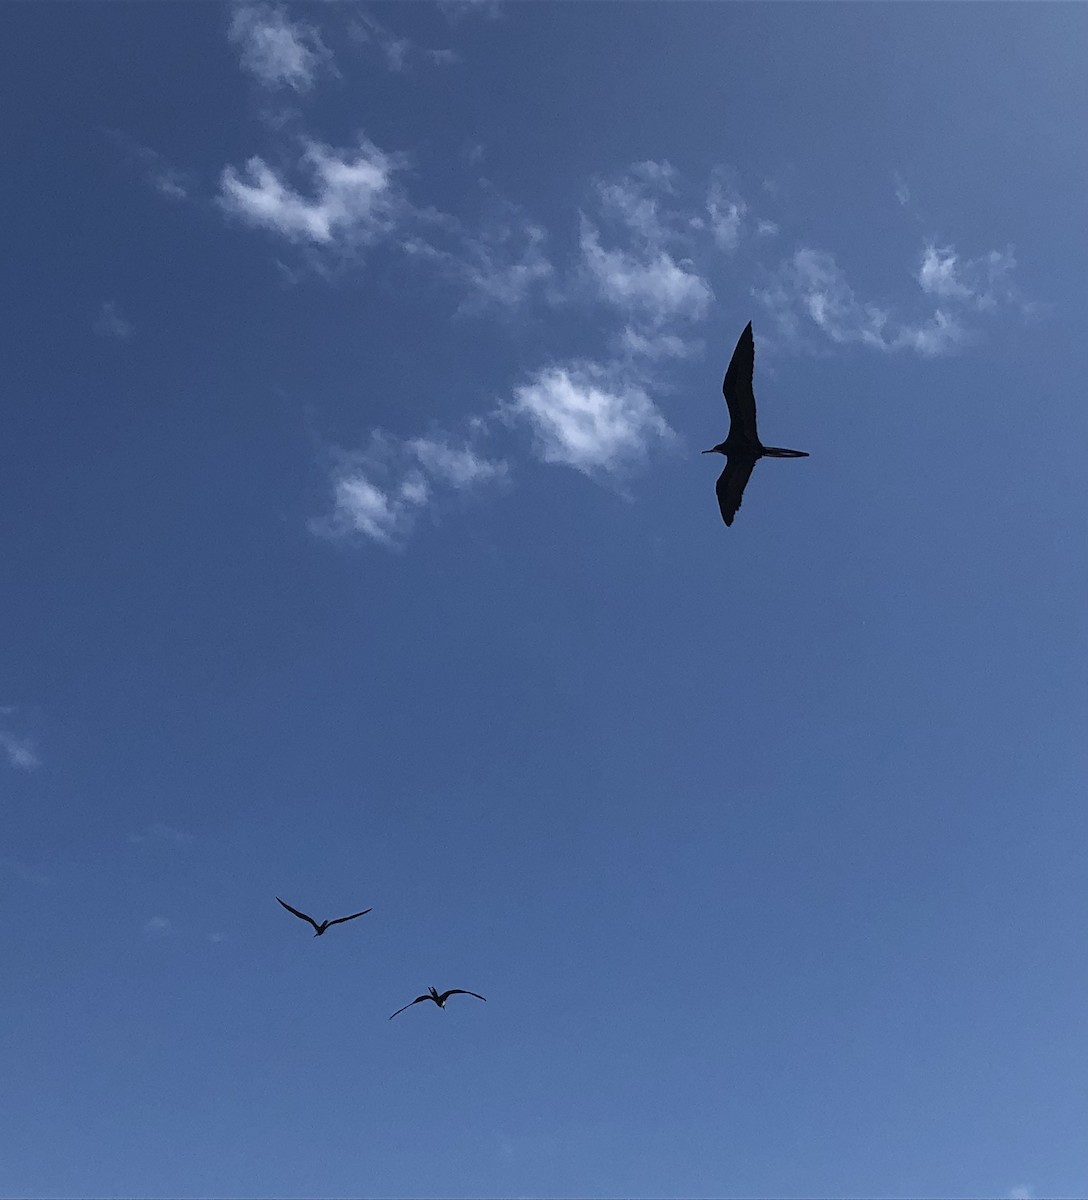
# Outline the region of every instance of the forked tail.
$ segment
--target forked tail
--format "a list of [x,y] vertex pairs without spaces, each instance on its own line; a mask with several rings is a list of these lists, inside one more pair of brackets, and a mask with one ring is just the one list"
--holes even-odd
[[775,457],[808,457],[809,453],[796,450],[773,447],[763,447],[763,455]]

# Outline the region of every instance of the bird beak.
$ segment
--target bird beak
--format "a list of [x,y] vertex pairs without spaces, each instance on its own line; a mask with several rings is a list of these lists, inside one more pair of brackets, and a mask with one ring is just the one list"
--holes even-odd
[[715,452],[714,448],[710,448],[712,449],[708,449],[701,452],[702,454],[711,453]]

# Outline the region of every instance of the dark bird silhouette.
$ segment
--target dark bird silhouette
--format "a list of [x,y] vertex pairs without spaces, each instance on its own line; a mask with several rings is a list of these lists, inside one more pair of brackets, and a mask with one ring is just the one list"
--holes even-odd
[[325,933],[327,929],[334,925],[346,922],[368,913],[373,910],[371,908],[343,917],[331,920],[324,920],[319,924],[310,916],[294,908],[276,896],[277,901],[289,912],[312,925],[315,930],[315,937],[320,936]]
[[391,1020],[397,1015],[413,1005],[424,1001],[431,1000],[440,1008],[444,1008],[449,997],[455,994],[466,994],[485,1001],[485,997],[476,993],[462,989],[451,989],[439,994],[435,988],[430,987],[427,993],[419,996],[414,1000],[396,1011],[389,1019]]
[[740,507],[744,490],[759,458],[766,456],[787,458],[808,457],[808,452],[764,446],[759,440],[756,424],[756,407],[752,383],[754,364],[754,341],[750,321],[741,334],[723,381],[723,391],[731,417],[727,440],[702,453],[719,453],[726,456],[726,465],[717,481],[716,492],[722,517],[726,526],[731,526],[736,513]]

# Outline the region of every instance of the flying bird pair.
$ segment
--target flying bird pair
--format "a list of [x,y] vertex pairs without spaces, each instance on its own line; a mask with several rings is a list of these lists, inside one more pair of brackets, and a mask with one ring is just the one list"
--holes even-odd
[[808,457],[808,452],[764,446],[759,439],[756,424],[756,408],[753,388],[754,342],[750,321],[740,337],[723,381],[723,390],[730,416],[730,426],[727,440],[702,453],[719,453],[726,456],[726,465],[717,481],[716,492],[721,514],[726,526],[730,526],[741,505],[744,490],[758,460],[764,456],[786,458]]
[[[313,926],[316,937],[323,935],[328,928],[354,919],[370,912],[371,908],[340,918],[322,921],[320,924],[310,916],[296,909],[277,896],[277,901],[289,912]],[[427,993],[418,997],[392,1014],[391,1019],[413,1005],[429,999],[443,1010],[449,997],[455,994],[466,994],[487,1001],[482,995],[463,989],[451,989],[439,994],[435,988],[430,987]]]

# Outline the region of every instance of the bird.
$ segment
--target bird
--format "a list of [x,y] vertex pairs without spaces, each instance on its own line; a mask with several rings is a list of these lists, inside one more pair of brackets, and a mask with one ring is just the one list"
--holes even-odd
[[389,1019],[390,1021],[397,1015],[413,1005],[424,1001],[431,1000],[440,1008],[444,1008],[449,997],[455,994],[465,994],[486,1001],[486,997],[464,989],[450,989],[440,994],[434,987],[430,987],[427,992],[396,1011]]
[[277,901],[288,911],[297,917],[310,923],[315,929],[315,937],[323,935],[331,926],[355,919],[370,912],[371,908],[343,917],[331,920],[324,920],[319,924],[310,916],[292,907],[277,896]]
[[726,526],[730,526],[740,506],[745,487],[759,458],[766,456],[785,458],[809,457],[808,452],[765,446],[759,440],[756,424],[756,409],[752,381],[754,362],[754,340],[750,321],[740,336],[723,381],[723,392],[730,415],[730,429],[725,441],[701,453],[719,453],[726,456],[726,465],[716,483],[716,493],[722,517]]

